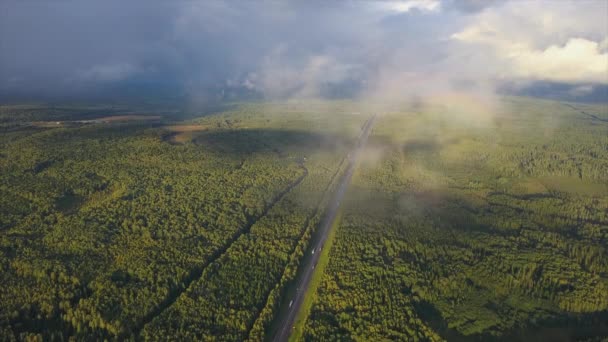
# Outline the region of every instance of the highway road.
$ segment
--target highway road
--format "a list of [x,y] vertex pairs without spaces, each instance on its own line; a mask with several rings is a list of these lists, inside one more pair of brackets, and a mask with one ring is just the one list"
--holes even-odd
[[297,287],[298,289],[294,297],[290,301],[290,305],[288,313],[280,322],[278,331],[272,341],[279,342],[283,342],[287,341],[292,331],[297,314],[303,302],[315,268],[320,256],[320,252],[327,238],[329,232],[336,218],[340,204],[349,185],[357,163],[358,158],[366,143],[370,132],[376,118],[376,114],[366,121],[362,128],[357,144],[354,149],[349,155],[347,168],[336,190],[317,232],[318,239],[315,245],[311,260],[306,266],[305,270],[298,272],[304,272]]

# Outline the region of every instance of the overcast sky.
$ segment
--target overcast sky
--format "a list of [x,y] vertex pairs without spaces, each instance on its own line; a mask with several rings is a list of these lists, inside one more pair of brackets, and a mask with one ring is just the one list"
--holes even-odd
[[292,96],[318,96],[326,84],[358,84],[369,95],[436,92],[458,87],[491,92],[502,84],[524,85],[536,82],[552,82],[569,85],[573,91],[585,93],[597,86],[608,84],[608,0],[493,1],[489,0],[335,1],[147,1],[22,1],[2,0],[0,4],[0,91],[5,93],[66,94],[123,84],[175,86],[194,95],[210,87],[240,87],[257,91],[269,97]]

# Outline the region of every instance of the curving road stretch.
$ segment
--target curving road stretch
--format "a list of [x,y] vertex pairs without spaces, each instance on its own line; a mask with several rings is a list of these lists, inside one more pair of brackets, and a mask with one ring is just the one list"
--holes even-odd
[[321,250],[327,238],[329,232],[336,218],[341,201],[349,185],[356,166],[356,162],[367,141],[370,132],[377,115],[373,115],[363,126],[356,145],[353,152],[348,155],[348,166],[328,207],[324,217],[320,224],[319,229],[317,233],[319,237],[314,246],[312,257],[310,262],[306,265],[306,269],[298,272],[304,272],[297,286],[297,290],[295,296],[291,299],[289,309],[286,316],[280,322],[278,331],[272,340],[276,342],[283,342],[287,341],[292,331],[296,316],[302,304],[314,272],[314,269],[319,259]]

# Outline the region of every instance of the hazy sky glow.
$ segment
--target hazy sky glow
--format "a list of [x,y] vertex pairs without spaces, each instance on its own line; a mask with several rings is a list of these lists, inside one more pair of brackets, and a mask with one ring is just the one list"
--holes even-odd
[[445,0],[311,2],[195,1],[8,1],[0,3],[0,90],[4,93],[63,94],[83,92],[125,84],[170,85],[195,95],[211,87],[241,87],[271,97],[298,96],[319,96],[330,85],[354,85],[366,94],[398,92],[407,87],[409,92],[424,92],[464,85],[489,91],[503,84],[526,84],[536,82],[556,82],[571,85],[580,91],[608,84],[608,0],[519,1]]

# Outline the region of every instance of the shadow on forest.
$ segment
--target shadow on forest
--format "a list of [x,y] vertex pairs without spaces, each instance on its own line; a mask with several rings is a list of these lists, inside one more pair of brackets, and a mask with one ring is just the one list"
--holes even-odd
[[[349,206],[356,208],[365,208],[364,211],[355,210],[354,215],[366,215],[353,220],[381,221],[398,213],[400,217],[398,225],[406,227],[414,221],[428,222],[439,230],[438,234],[445,234],[445,238],[438,241],[445,241],[445,245],[438,248],[454,247],[459,250],[468,250],[475,256],[475,263],[497,252],[489,241],[487,245],[472,244],[463,239],[453,238],[461,232],[475,236],[478,242],[484,241],[489,236],[499,236],[510,241],[518,241],[519,247],[531,250],[537,248],[537,242],[533,240],[526,240],[521,227],[506,228],[487,220],[479,220],[483,216],[500,218],[521,217],[525,210],[519,207],[491,201],[496,192],[488,194],[487,202],[472,201],[466,196],[456,194],[448,190],[430,190],[420,191],[412,190],[383,197],[381,192],[368,191],[355,187],[350,190]],[[449,323],[432,301],[419,300],[414,304],[416,311],[424,322],[446,340],[451,341],[565,341],[584,340],[599,336],[608,336],[608,311],[602,311],[579,313],[557,310],[553,311],[545,311],[539,308],[537,312],[523,320],[519,320],[515,326],[501,330],[491,328],[481,333],[466,335],[449,326]],[[490,296],[484,308],[495,312],[499,317],[512,309],[508,303]],[[558,231],[569,239],[577,239],[575,227],[565,226]],[[484,291],[486,285],[482,282],[467,279],[467,286],[473,291]],[[549,198],[550,194],[539,195],[511,196],[520,200],[535,201]],[[419,259],[413,254],[406,251],[399,256],[405,263],[420,263]],[[424,262],[418,265],[424,271],[432,271],[428,264]],[[572,291],[572,286],[561,286],[557,291]],[[501,272],[492,273],[492,277],[502,277]],[[536,282],[541,274],[535,271],[534,278]],[[470,323],[474,323],[477,318],[473,314]],[[585,269],[585,265],[581,263],[581,268]],[[593,221],[598,224],[606,223]]]
[[399,141],[394,141],[387,137],[381,136],[374,136],[369,139],[366,147],[373,149],[378,149],[387,151],[392,150],[401,152],[407,155],[414,154],[432,155],[444,148],[450,145],[456,144],[461,140],[457,139],[446,139],[442,140],[435,138],[419,138],[409,139],[401,142]]
[[410,140],[405,142],[402,147],[403,152],[408,153],[432,153],[437,151],[441,148],[441,144],[434,140],[421,140],[415,139],[417,140]]
[[57,199],[55,205],[57,210],[65,214],[71,214],[77,211],[80,207],[85,201],[85,198],[76,194],[71,190],[67,190],[69,191],[65,191],[61,197]]
[[608,335],[608,311],[580,314],[568,313],[552,314],[551,318],[537,321],[512,328],[504,332],[489,332],[470,335],[464,335],[453,329],[449,328],[447,323],[442,317],[440,312],[430,303],[426,301],[419,301],[414,304],[416,311],[429,326],[447,341],[494,341],[498,342],[517,341],[574,341],[591,339],[595,337]]
[[[466,336],[448,326],[448,322],[442,317],[441,312],[430,303],[425,301],[420,301],[415,306],[422,319],[444,338],[451,341],[569,341],[590,339],[596,336],[608,336],[608,311],[601,311],[585,313],[579,313],[562,311],[554,312],[545,312],[544,318],[523,321],[511,328],[501,331],[489,331]],[[501,236],[511,239],[515,238],[519,239],[521,228],[509,229],[483,223],[478,220],[479,215],[495,215],[516,217],[521,216],[523,209],[515,207],[500,205],[490,202],[484,205],[474,204],[463,197],[439,191],[433,194],[419,193],[418,198],[425,210],[424,215],[436,218],[437,222],[450,222],[445,228],[449,230],[469,231],[475,233],[484,233],[497,236]],[[576,234],[572,230],[572,226],[559,231],[571,239],[576,238]],[[474,247],[454,239],[452,243],[460,248],[469,249]],[[485,308],[495,311],[501,306],[490,301]],[[533,200],[546,198],[548,196],[529,196],[525,199]],[[488,255],[493,252],[484,248],[483,254]],[[534,242],[530,241],[530,248],[536,248]],[[480,289],[479,285],[475,284],[471,281],[470,285]]]
[[351,141],[344,137],[336,135],[316,133],[294,130],[264,129],[242,129],[238,130],[215,130],[202,132],[193,140],[194,144],[206,147],[215,152],[234,155],[246,155],[260,153],[276,153],[281,157],[286,157],[288,151],[305,154],[321,150],[327,150],[332,151],[346,147],[351,145]]

